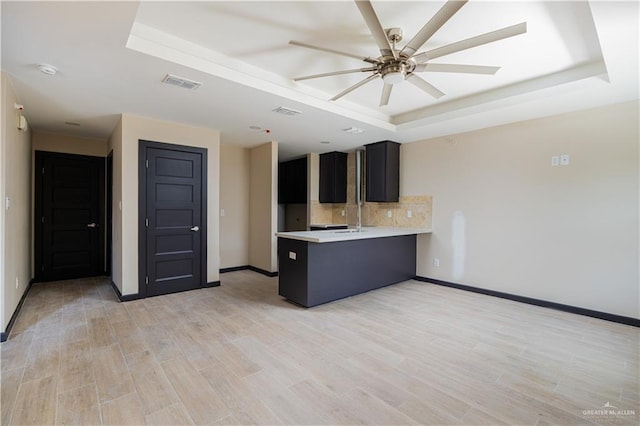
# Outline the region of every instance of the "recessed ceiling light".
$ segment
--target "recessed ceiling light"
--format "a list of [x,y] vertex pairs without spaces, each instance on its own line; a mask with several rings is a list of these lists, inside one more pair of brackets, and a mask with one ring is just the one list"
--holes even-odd
[[351,127],[343,129],[344,132],[352,134],[359,134],[364,132],[364,130],[359,128],[354,127]]
[[57,68],[51,65],[47,64],[38,64],[38,69],[43,73],[47,75],[55,75],[57,72]]
[[252,125],[248,127],[251,129],[254,130],[261,130],[261,127],[260,126]]
[[80,126],[80,123],[76,122],[74,122],[66,121],[65,124],[71,126]]
[[320,141],[321,144],[329,144],[332,142],[328,141],[324,140],[325,141]]

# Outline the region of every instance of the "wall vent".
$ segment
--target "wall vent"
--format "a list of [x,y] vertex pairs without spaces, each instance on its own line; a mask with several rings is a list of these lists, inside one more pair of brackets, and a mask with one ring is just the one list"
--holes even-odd
[[191,80],[171,74],[167,74],[162,81],[162,83],[190,90],[197,90],[202,84],[202,83]]
[[272,111],[280,114],[292,116],[300,114],[302,112],[292,109],[282,106],[281,106],[272,110]]

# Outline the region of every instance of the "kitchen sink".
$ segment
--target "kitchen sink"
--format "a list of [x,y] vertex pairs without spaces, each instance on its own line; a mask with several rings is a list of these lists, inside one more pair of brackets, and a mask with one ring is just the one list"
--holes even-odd
[[342,230],[334,231],[334,233],[352,233],[367,232],[363,229],[360,230],[356,229],[344,229],[346,230]]

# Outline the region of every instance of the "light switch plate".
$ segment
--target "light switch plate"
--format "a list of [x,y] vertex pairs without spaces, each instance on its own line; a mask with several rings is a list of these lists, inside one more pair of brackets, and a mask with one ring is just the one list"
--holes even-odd
[[407,218],[412,218],[413,216],[412,212],[411,210],[407,210]]
[[570,157],[569,154],[562,154],[560,157],[560,165],[564,166],[569,165],[570,161]]
[[551,166],[558,166],[560,162],[560,160],[559,156],[552,156],[551,159]]
[[289,258],[292,260],[297,260],[297,253],[292,251],[289,251]]
[[388,218],[392,218],[392,211],[390,210],[387,211],[387,216]]

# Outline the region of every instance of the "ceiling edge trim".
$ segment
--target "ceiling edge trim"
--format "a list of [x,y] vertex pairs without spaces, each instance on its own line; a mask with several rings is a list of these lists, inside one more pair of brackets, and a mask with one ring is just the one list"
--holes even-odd
[[[394,116],[392,120],[398,127],[399,131],[416,127],[427,124],[433,117],[447,114],[453,117],[458,117],[475,113],[473,107],[493,102],[497,102],[529,93],[593,77],[607,76],[607,70],[603,60],[599,61],[583,64],[564,70],[487,91],[471,96],[457,99],[425,108]],[[517,99],[511,99],[511,103],[517,103]]]
[[[142,24],[135,22],[126,44],[126,48],[200,71],[204,73],[272,94],[332,113],[347,117],[385,130],[396,131],[396,126],[390,120],[389,116],[377,111],[356,111],[326,100],[327,94],[322,92],[312,93],[308,89],[303,91],[302,87],[292,81],[241,62],[187,41]],[[230,68],[228,64],[239,68]]]

